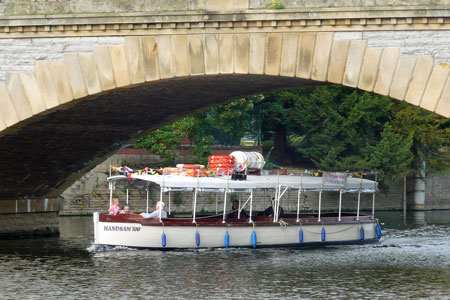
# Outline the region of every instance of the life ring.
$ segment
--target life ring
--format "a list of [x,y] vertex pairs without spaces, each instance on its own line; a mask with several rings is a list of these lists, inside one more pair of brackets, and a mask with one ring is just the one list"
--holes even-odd
[[217,163],[229,163],[234,164],[235,160],[233,159],[212,159],[208,161],[210,163],[208,164]]
[[211,163],[210,165],[209,163],[209,168],[213,168],[222,167],[234,168],[234,164],[226,163],[228,164],[222,163]]
[[214,159],[231,159],[231,156],[229,155],[212,155],[214,156],[209,156],[209,160]]
[[176,166],[177,168],[192,169],[202,169],[206,167],[204,165],[196,164],[177,164]]

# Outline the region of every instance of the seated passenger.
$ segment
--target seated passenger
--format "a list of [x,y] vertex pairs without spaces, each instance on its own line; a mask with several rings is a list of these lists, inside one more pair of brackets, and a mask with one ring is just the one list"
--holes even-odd
[[[230,213],[228,214],[228,218],[237,219],[239,214],[239,202],[236,200],[235,199],[232,203],[232,207]],[[247,218],[249,217],[245,210],[241,210],[240,215],[241,218]]]
[[156,204],[155,211],[151,213],[141,213],[140,215],[144,217],[145,218],[159,218],[160,216],[160,208],[161,210],[161,218],[167,218],[167,212],[163,210],[164,208],[164,203],[160,201],[159,200]]
[[128,205],[125,205],[123,209],[123,210],[120,211],[120,214],[131,214],[132,212],[131,213],[130,209]]
[[[274,211],[275,201],[273,197],[272,202],[272,204],[268,208],[264,210],[263,214],[264,216],[268,216],[272,217],[274,215]],[[279,216],[282,217],[283,217],[284,214],[283,209],[280,205],[279,208]]]
[[112,215],[117,215],[119,212],[120,211],[119,200],[118,198],[113,198],[112,200],[112,204],[110,208],[109,209],[109,214]]

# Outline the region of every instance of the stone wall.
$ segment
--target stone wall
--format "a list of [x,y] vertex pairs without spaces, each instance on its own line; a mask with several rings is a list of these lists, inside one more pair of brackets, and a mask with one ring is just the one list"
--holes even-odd
[[36,212],[34,213],[22,213],[0,214],[0,239],[42,236],[54,236],[59,235],[59,217],[58,212]]
[[[207,10],[234,10],[263,9],[268,7],[269,0],[173,0],[169,1],[165,0],[139,0],[135,1],[119,0],[3,0],[0,4],[0,15],[48,14],[55,14],[98,13],[119,12],[123,13],[132,12],[153,12],[176,11]],[[315,0],[280,0],[285,8],[322,8],[345,7],[355,7],[416,6],[446,6],[450,5],[450,0],[323,0],[319,1]]]
[[399,47],[402,55],[432,55],[435,59],[435,64],[442,63],[450,63],[450,53],[448,50],[448,46],[450,42],[450,31],[430,31],[426,30],[422,31],[410,31],[405,30],[401,31],[375,31],[353,32],[335,32],[335,40],[367,40],[367,46],[371,48],[380,47]]
[[[96,45],[119,45],[125,43],[125,37],[84,37],[38,38],[8,39],[0,39],[0,81],[6,81],[9,72],[22,71],[34,71],[36,61],[40,60],[55,61],[62,61],[64,53],[77,52],[93,52]],[[433,55],[435,58],[435,63],[450,63],[450,53],[447,46],[450,42],[450,31],[446,30],[440,31],[424,30],[426,31],[377,31],[355,32],[335,32],[335,40],[367,40],[368,47],[399,47],[402,54],[409,55]]]
[[27,71],[34,72],[36,61],[40,60],[57,61],[62,61],[64,53],[75,52],[93,52],[96,45],[115,45],[124,43],[124,37],[68,37],[66,38],[36,38],[14,39],[0,39],[0,81],[6,81],[8,72],[21,71]]

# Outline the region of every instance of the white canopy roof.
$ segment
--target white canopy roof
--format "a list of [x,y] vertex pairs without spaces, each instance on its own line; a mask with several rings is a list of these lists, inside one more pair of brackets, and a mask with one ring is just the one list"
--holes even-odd
[[345,180],[340,182],[327,181],[324,177],[301,176],[279,175],[272,175],[264,176],[248,175],[246,181],[232,180],[229,176],[217,177],[194,177],[175,175],[141,175],[133,174],[131,183],[126,176],[122,175],[109,177],[108,180],[114,184],[123,185],[130,183],[137,185],[150,183],[154,183],[160,186],[165,190],[191,190],[197,187],[199,190],[218,191],[225,191],[225,189],[234,191],[256,189],[276,189],[280,186],[295,189],[301,189],[307,191],[339,191],[341,188],[347,192],[357,192],[360,188],[363,193],[372,193],[376,191],[377,183],[374,181],[357,178],[345,178]]

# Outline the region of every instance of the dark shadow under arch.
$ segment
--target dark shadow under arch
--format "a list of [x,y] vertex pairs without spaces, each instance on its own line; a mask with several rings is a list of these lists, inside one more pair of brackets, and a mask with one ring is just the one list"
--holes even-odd
[[124,89],[120,89],[104,93],[91,99],[82,100],[64,110],[59,110],[44,116],[38,116],[0,138],[0,164],[3,170],[0,174],[0,199],[15,199],[25,197],[41,197],[64,183],[66,178],[73,173],[79,172],[79,176],[99,162],[98,158],[105,158],[129,140],[139,136],[150,129],[156,128],[199,110],[245,96],[280,89],[313,85],[321,85],[325,83],[296,78],[260,75],[231,75],[193,76],[152,82]]

